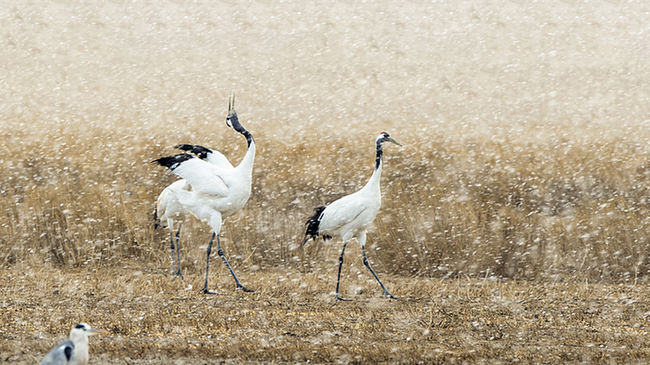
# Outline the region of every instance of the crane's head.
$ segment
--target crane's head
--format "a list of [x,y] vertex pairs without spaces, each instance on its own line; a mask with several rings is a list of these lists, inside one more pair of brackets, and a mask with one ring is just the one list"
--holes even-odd
[[227,126],[231,128],[240,133],[241,133],[245,130],[239,122],[237,114],[235,110],[235,96],[233,92],[230,96],[229,101],[228,110],[228,114],[226,118],[226,122]]
[[379,144],[386,142],[390,142],[396,144],[400,146],[402,146],[401,144],[392,138],[390,136],[387,132],[381,132],[377,138],[376,143]]

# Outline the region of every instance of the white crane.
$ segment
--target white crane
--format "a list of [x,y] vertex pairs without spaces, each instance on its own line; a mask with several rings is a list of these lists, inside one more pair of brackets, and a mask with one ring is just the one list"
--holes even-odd
[[73,327],[69,334],[69,338],[63,341],[56,346],[45,356],[41,362],[41,365],[84,365],[88,363],[89,356],[88,351],[88,336],[105,332],[104,330],[91,328],[87,323],[81,323]]
[[208,289],[209,260],[215,236],[217,240],[217,252],[236,281],[237,288],[247,292],[252,291],[240,283],[226,258],[220,245],[220,232],[223,220],[241,210],[246,203],[251,193],[252,172],[256,148],[252,135],[241,125],[234,107],[234,96],[231,96],[226,124],[246,138],[248,145],[248,150],[239,165],[235,167],[206,161],[186,153],[161,158],[153,161],[168,168],[174,173],[182,178],[189,184],[189,188],[175,190],[175,197],[181,206],[199,219],[208,223],[212,229],[213,233],[207,247],[206,266],[206,274],[203,292],[207,294],[216,294]]
[[321,235],[325,240],[331,239],[333,235],[341,236],[343,242],[343,246],[339,259],[339,261],[335,300],[349,300],[339,296],[340,277],[345,249],[349,241],[353,238],[357,239],[362,249],[364,265],[368,268],[383,290],[383,294],[389,298],[396,299],[386,288],[380,280],[368,262],[365,249],[366,239],[366,232],[378,213],[381,203],[380,180],[382,169],[382,144],[387,141],[402,146],[392,138],[387,132],[381,132],[376,140],[376,159],[374,171],[369,180],[363,188],[352,194],[343,197],[326,206],[320,206],[315,209],[316,213],[306,222],[307,228],[301,247],[311,238],[316,239]]
[[[191,190],[191,185],[185,179],[181,179],[166,187],[159,196],[157,200],[154,215],[155,228],[161,225],[166,225],[170,233],[170,243],[172,262],[172,273],[177,277],[182,277],[180,261],[180,233],[182,225],[188,213],[179,201],[177,196],[180,190],[187,191]],[[218,151],[212,150],[199,145],[181,144],[174,147],[182,150],[191,152],[198,157],[224,169],[235,169],[223,154]],[[174,235],[174,223],[178,221],[178,227]],[[176,248],[176,256],[173,255]]]
[[[157,200],[154,215],[155,228],[157,228],[162,224],[166,224],[170,234],[170,243],[172,262],[172,273],[178,277],[182,277],[180,265],[180,245],[179,241],[181,228],[186,216],[186,209],[179,203],[177,196],[177,190],[189,190],[189,185],[185,180],[181,179],[169,185],[162,191]],[[178,221],[178,228],[174,236],[174,222]],[[176,247],[176,259],[173,253]]]

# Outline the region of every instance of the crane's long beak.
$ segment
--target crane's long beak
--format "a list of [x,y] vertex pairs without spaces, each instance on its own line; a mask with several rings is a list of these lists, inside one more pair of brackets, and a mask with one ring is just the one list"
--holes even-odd
[[87,331],[89,334],[90,335],[95,335],[107,333],[107,331],[102,329],[101,329],[92,328]]
[[400,146],[402,146],[402,144],[401,144],[391,137],[390,137],[386,140],[389,142],[391,142]]
[[234,111],[235,105],[235,96],[234,92],[231,91],[231,93],[229,99],[228,110],[228,114],[229,114]]

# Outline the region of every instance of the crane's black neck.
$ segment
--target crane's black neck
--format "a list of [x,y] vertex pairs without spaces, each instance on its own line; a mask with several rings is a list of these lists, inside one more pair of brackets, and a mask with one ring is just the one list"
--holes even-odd
[[244,130],[240,132],[245,138],[246,138],[248,147],[250,147],[251,143],[254,141],[251,133],[244,129]]
[[381,164],[383,151],[382,150],[382,143],[381,141],[377,141],[376,146],[376,157],[375,170],[379,169],[379,168]]
[[227,118],[227,123],[229,120],[229,126],[244,136],[247,140],[248,147],[250,147],[253,142],[253,138],[251,134],[243,127],[239,121],[237,114],[234,110],[229,113],[229,114]]

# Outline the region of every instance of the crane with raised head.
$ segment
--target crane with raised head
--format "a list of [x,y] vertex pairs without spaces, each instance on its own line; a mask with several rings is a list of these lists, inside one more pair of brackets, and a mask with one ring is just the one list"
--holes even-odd
[[[198,154],[197,156],[187,153],[183,153],[157,159],[153,161],[166,167],[187,182],[187,189],[178,189],[175,193],[175,197],[182,208],[204,222],[208,223],[212,230],[212,235],[207,247],[206,264],[206,273],[203,292],[207,294],[217,294],[208,289],[209,268],[210,256],[214,239],[217,239],[217,252],[231,273],[236,283],[238,289],[248,292],[252,291],[241,284],[225,256],[220,243],[220,234],[223,221],[228,217],[238,212],[243,208],[251,194],[252,172],[255,157],[256,147],[252,134],[243,127],[239,121],[234,105],[235,97],[231,95],[226,122],[227,126],[243,135],[247,139],[248,148],[243,160],[234,168],[225,158],[221,159],[214,151],[208,149],[202,150],[201,146],[189,145],[179,145],[179,148]],[[219,159],[221,163],[216,163],[209,161],[209,156]],[[204,152],[206,160],[200,158]]]

